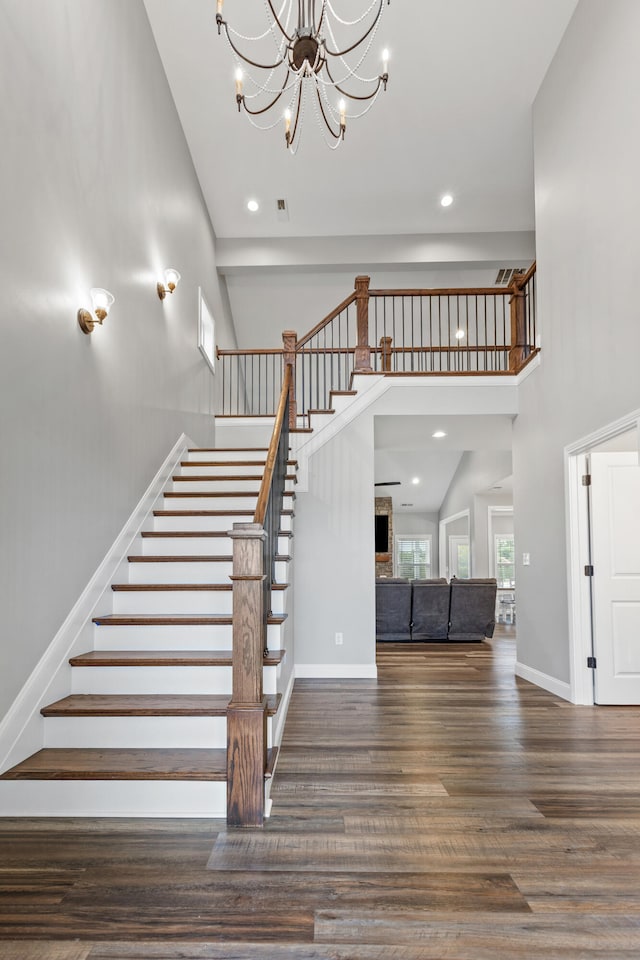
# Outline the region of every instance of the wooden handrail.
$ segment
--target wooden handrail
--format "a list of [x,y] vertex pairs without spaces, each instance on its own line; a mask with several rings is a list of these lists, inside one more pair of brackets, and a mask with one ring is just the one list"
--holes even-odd
[[488,288],[467,288],[435,289],[372,289],[368,292],[371,297],[414,296],[436,297],[455,296],[507,296],[512,292],[510,287],[492,287]]
[[277,455],[284,419],[287,400],[291,383],[292,373],[292,366],[287,363],[272,435],[268,451],[262,483],[260,489],[253,522],[257,524],[264,525],[265,518]]
[[283,351],[282,348],[252,349],[223,349],[217,348],[217,357],[226,356],[240,356],[271,355],[282,355]]
[[535,259],[529,268],[526,273],[522,276],[518,276],[518,281],[524,285],[526,285],[532,277],[535,272],[536,274],[536,262]]
[[356,299],[355,290],[341,303],[335,308],[310,331],[297,341],[296,348],[297,351],[314,336],[337,317],[342,311],[348,308]]
[[385,348],[380,346],[371,348],[372,352],[383,353],[386,351],[391,354],[444,353],[453,353],[455,354],[466,353],[499,352],[511,349],[509,344],[498,344],[494,345],[475,345],[425,346],[414,346],[396,347],[392,346]]

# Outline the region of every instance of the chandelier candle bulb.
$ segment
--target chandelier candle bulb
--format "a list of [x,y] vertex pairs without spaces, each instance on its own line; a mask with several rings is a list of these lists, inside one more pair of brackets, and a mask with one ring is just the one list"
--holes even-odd
[[343,139],[346,126],[346,104],[343,98],[339,102],[338,106],[340,114],[340,126]]

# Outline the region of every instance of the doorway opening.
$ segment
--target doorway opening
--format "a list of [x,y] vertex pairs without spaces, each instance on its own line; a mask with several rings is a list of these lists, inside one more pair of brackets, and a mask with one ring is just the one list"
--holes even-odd
[[640,704],[640,468],[638,460],[638,428],[640,416],[640,410],[565,448],[568,512],[568,565],[571,689],[572,702],[580,704]]

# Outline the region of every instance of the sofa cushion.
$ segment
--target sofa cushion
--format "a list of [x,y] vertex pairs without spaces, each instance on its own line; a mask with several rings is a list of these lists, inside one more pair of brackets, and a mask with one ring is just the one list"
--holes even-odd
[[492,636],[495,625],[495,607],[497,588],[497,582],[494,578],[480,579],[454,579],[450,580],[451,594],[449,640],[459,642],[477,642]]
[[377,578],[376,583],[376,639],[389,642],[411,640],[411,607],[412,587],[410,581],[397,578]]
[[417,641],[446,641],[448,632],[450,597],[450,587],[445,578],[421,580],[412,581],[413,592],[412,605],[412,640]]

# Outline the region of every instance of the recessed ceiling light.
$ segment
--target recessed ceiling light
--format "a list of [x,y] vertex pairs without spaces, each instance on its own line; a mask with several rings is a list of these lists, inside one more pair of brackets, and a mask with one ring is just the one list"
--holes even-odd
[[441,206],[446,207],[450,206],[453,202],[453,196],[450,194],[446,194],[440,199]]
[[257,201],[252,199],[248,201],[247,205],[247,209],[251,212],[257,212],[259,208],[259,205]]
[[459,340],[463,339],[465,336],[465,331],[462,329],[458,329],[455,334],[455,338]]
[[420,483],[420,479],[419,477],[415,477],[413,478],[412,479],[412,484],[416,485]]
[[437,431],[432,434],[433,439],[434,438],[442,438],[446,436],[447,435],[444,431],[440,430]]

